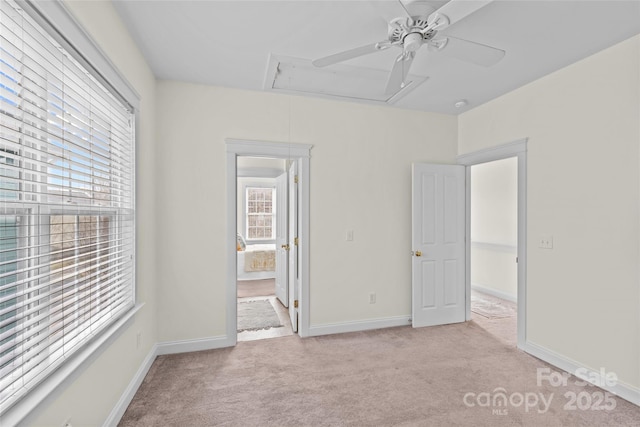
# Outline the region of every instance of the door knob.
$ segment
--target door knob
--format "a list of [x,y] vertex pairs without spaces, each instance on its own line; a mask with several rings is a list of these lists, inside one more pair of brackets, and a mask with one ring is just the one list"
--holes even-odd
[[284,244],[280,246],[285,250],[288,251],[290,248],[289,244]]
[[416,257],[420,257],[422,256],[422,252],[420,251],[415,251],[415,255]]

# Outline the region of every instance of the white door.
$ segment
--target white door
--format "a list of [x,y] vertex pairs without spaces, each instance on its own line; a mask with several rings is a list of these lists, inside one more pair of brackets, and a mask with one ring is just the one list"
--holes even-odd
[[287,193],[288,179],[286,172],[276,178],[276,261],[275,290],[276,296],[285,307],[288,307],[288,233],[288,197]]
[[465,320],[465,167],[457,165],[414,164],[412,172],[412,323],[414,327],[428,326],[461,322]]
[[298,228],[298,212],[297,199],[298,201],[297,164],[293,161],[289,170],[289,190],[288,194],[289,210],[289,231],[288,235],[289,241],[289,303],[288,305],[292,328],[293,332],[297,332],[298,309],[297,308],[299,279],[298,274],[298,248],[297,244]]

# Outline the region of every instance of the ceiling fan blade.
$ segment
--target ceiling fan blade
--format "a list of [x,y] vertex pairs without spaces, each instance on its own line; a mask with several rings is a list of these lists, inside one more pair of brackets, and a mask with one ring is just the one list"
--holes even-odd
[[415,52],[409,52],[408,57],[404,52],[399,55],[395,62],[389,75],[385,90],[385,94],[390,95],[394,94],[400,90],[407,77],[411,65],[415,56]]
[[361,2],[367,6],[371,15],[378,16],[383,20],[385,24],[395,18],[401,16],[405,17],[407,16],[401,5],[398,4],[398,0],[367,0]]
[[468,62],[478,65],[488,67],[496,64],[504,57],[505,51],[500,49],[474,42],[449,36],[447,36],[448,41],[444,47],[438,52]]
[[317,67],[324,67],[355,58],[383,50],[389,46],[389,40],[385,40],[380,42],[366,45],[334,54],[312,61],[312,64]]
[[428,17],[430,22],[434,19],[436,14],[443,14],[447,16],[449,20],[449,26],[454,24],[483,7],[492,2],[494,0],[476,0],[472,1],[466,0],[451,0],[445,4]]
[[445,3],[445,1],[421,0],[403,0],[403,4],[406,11],[408,11],[409,15],[413,17],[427,17],[437,10],[438,6],[438,3]]

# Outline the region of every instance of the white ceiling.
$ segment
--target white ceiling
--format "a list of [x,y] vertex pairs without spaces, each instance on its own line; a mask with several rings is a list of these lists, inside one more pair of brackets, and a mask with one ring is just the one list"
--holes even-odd
[[[211,0],[206,1],[164,0],[131,1],[115,0],[115,6],[158,78],[254,90],[263,90],[270,54],[311,60],[345,50],[386,39],[386,21],[403,14],[402,6],[395,0],[377,1],[361,0],[233,1]],[[410,74],[429,77],[424,83],[395,103],[397,107],[452,114],[456,114],[479,105],[549,73],[640,33],[640,1],[497,0],[442,31],[452,36],[470,40],[505,50],[507,55],[497,65],[487,68],[463,62],[438,52],[432,53],[424,46],[419,50]],[[341,64],[389,71],[399,51],[394,48],[348,61]],[[456,109],[453,104],[460,99],[468,100],[468,107]],[[431,1],[436,7],[446,2]]]

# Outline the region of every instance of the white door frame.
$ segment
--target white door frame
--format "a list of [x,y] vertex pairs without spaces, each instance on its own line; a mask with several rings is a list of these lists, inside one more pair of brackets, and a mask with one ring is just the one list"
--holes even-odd
[[471,320],[471,294],[470,257],[471,247],[470,236],[471,226],[470,222],[471,186],[471,166],[508,158],[517,157],[518,161],[518,172],[517,185],[518,189],[517,212],[518,227],[517,236],[517,258],[518,262],[517,269],[517,347],[523,350],[526,344],[526,239],[527,221],[526,223],[527,199],[527,137],[513,142],[466,154],[458,156],[458,164],[466,166],[466,279],[466,319]]
[[296,161],[287,166],[288,198],[287,202],[288,222],[286,225],[288,232],[288,239],[287,243],[289,247],[285,256],[287,257],[287,268],[288,282],[286,298],[288,302],[287,307],[292,331],[297,333],[299,330],[299,309],[296,308],[296,300],[299,300],[299,290],[300,276],[299,274],[300,256],[299,246],[295,244],[295,240],[299,235],[298,227],[299,219],[299,206],[298,202],[300,186],[299,185],[299,180],[295,178],[298,174],[298,166]]
[[237,342],[237,242],[236,238],[237,230],[237,156],[289,159],[298,163],[299,184],[302,188],[298,202],[299,210],[299,269],[300,278],[299,311],[299,335],[305,337],[309,335],[309,297],[310,293],[309,272],[309,247],[310,225],[309,221],[310,203],[310,151],[313,145],[290,143],[245,140],[225,138],[226,148],[227,216],[227,234],[226,239],[227,255],[226,298],[226,339],[234,346]]

